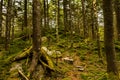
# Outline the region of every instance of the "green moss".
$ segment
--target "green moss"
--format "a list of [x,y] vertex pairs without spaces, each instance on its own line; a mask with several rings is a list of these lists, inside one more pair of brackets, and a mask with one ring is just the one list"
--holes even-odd
[[64,78],[61,80],[73,80],[71,78],[67,77],[68,78]]
[[107,74],[108,78],[108,80],[120,80],[119,77],[120,76],[118,76],[111,72],[112,73],[109,73]]
[[88,80],[88,75],[84,73],[80,75],[83,80]]

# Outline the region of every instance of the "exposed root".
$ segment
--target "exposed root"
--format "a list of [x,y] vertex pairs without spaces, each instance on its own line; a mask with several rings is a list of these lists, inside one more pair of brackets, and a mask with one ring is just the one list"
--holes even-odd
[[39,51],[38,53],[35,51],[33,51],[33,55],[31,64],[29,69],[30,75],[34,72],[35,69],[38,64],[39,56]]
[[38,60],[42,65],[42,66],[46,68],[51,71],[55,71],[54,64],[50,57],[47,53],[47,52],[42,49],[40,50],[42,51],[38,52],[32,50],[32,46],[31,46],[28,48],[23,50],[22,52],[18,53],[18,55],[13,58],[11,58],[12,62],[17,61],[24,59],[25,59],[29,58],[27,57],[31,55],[32,52],[32,59],[30,67],[28,71],[29,71],[27,77],[19,70],[17,71],[27,80],[29,80],[31,76],[35,70],[37,65],[38,65]]

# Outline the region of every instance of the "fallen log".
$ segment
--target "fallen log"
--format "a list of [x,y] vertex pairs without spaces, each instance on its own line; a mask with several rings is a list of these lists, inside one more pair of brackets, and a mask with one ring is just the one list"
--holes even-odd
[[21,39],[27,36],[23,36],[21,37],[16,38],[12,41],[16,41]]
[[18,61],[28,57],[32,51],[32,46],[30,46],[30,47],[25,49],[21,52],[18,53],[18,56],[15,57],[10,60],[13,61]]

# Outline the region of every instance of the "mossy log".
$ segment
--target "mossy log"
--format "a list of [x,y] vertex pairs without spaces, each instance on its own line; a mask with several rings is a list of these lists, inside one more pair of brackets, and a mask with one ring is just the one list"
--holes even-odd
[[12,57],[12,61],[18,61],[23,59],[29,56],[32,51],[32,46],[28,47],[30,48],[26,48],[21,52],[19,52],[17,56],[13,58]]
[[12,41],[16,41],[24,38],[27,36],[22,36],[20,37],[16,38]]
[[[39,60],[42,64],[44,66],[54,71],[55,70],[54,67],[53,61],[51,60],[49,56],[45,50],[41,48],[41,56]],[[42,60],[43,58],[46,62],[46,63]],[[41,58],[42,58],[42,59],[41,60]]]
[[[54,71],[55,70],[54,67],[53,61],[52,61],[47,53],[44,49],[41,49],[39,59],[40,63],[45,67],[49,68],[49,69]],[[32,46],[30,46],[30,47],[25,49],[21,52],[17,53],[19,54],[13,58],[11,58],[11,60],[12,62],[21,60],[26,58],[35,52],[32,50]]]

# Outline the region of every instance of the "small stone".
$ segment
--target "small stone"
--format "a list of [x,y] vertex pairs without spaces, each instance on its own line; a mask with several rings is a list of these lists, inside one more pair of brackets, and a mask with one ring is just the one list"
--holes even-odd
[[78,71],[84,71],[86,69],[82,66],[76,66],[77,69],[78,67]]
[[73,64],[73,62],[74,60],[68,57],[64,57],[66,58],[61,59],[68,63]]

